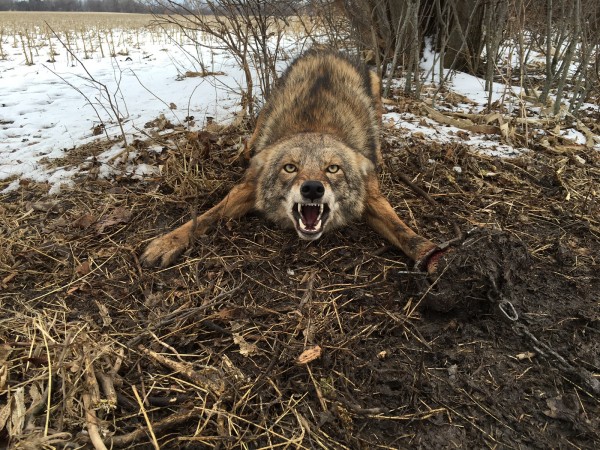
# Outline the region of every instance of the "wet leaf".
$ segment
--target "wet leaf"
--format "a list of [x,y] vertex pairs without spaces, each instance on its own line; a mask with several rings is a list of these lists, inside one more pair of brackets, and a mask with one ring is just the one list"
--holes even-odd
[[95,302],[98,308],[101,318],[102,318],[103,326],[108,326],[112,323],[112,319],[110,316],[108,308],[103,304],[100,302],[96,300]]
[[9,370],[8,359],[12,351],[12,349],[8,344],[4,344],[0,346],[0,392],[5,391],[6,383],[8,378]]
[[545,400],[549,409],[545,410],[544,414],[549,417],[568,421],[572,422],[576,421],[580,411],[580,407],[576,397],[569,395],[559,396]]
[[122,207],[116,207],[107,216],[103,218],[96,224],[96,229],[101,235],[105,230],[107,228],[115,225],[127,223],[129,222],[132,216],[132,212],[126,208]]
[[82,276],[87,274],[91,272],[90,266],[90,262],[88,261],[84,261],[84,262],[77,267],[76,266],[75,272],[77,275]]
[[8,419],[11,415],[11,411],[12,401],[9,400],[8,403],[3,406],[0,410],[0,431],[2,431],[5,427]]
[[244,356],[250,356],[256,354],[258,350],[255,344],[249,343],[244,339],[244,337],[237,333],[233,333],[233,339],[235,344],[239,345],[240,349],[240,354]]
[[14,395],[12,400],[13,406],[11,410],[11,414],[10,419],[8,426],[9,435],[19,435],[22,433],[24,425],[26,408],[25,404],[24,395],[24,387],[20,387],[14,391]]
[[31,404],[32,406],[38,403],[42,398],[42,393],[40,389],[36,383],[35,383],[30,386],[29,393],[29,395],[31,399]]
[[59,212],[59,207],[61,200],[55,199],[53,200],[41,201],[35,202],[31,204],[31,208],[35,211],[46,212],[54,211]]
[[86,229],[90,227],[95,221],[96,223],[96,219],[93,215],[89,214],[84,214],[72,222],[72,227],[77,228]]
[[535,357],[536,354],[532,352],[522,352],[524,353],[520,353],[515,356],[519,361],[525,360],[525,359],[529,360],[534,357]]

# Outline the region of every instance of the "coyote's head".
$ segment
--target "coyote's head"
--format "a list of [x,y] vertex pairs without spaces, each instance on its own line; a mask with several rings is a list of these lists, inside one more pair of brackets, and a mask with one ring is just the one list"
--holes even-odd
[[366,158],[338,140],[328,135],[319,133],[300,133],[266,148],[254,157],[253,163],[258,166],[256,205],[269,219],[283,226],[295,228],[301,239],[314,240],[318,238],[326,231],[345,224],[361,216],[363,212],[366,198],[366,177],[374,168],[373,164]]

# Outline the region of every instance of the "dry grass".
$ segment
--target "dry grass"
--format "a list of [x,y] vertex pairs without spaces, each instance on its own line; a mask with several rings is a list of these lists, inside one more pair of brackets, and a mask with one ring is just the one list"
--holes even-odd
[[34,14],[26,12],[0,12],[0,27],[8,31],[5,35],[11,35],[14,30],[19,31],[24,29],[31,30],[38,28],[45,29],[45,22],[53,29],[60,32],[72,30],[89,29],[139,29],[147,27],[153,19],[153,15],[145,14],[109,13],[91,12],[35,12]]
[[[58,448],[68,445],[161,448],[355,448],[442,447],[450,442],[464,448],[536,444],[551,447],[566,439],[580,447],[599,441],[597,422],[600,405],[596,396],[517,336],[510,326],[502,323],[487,301],[476,301],[469,310],[447,316],[425,315],[415,307],[420,298],[408,261],[359,223],[309,245],[253,216],[224,225],[201,240],[171,269],[143,270],[136,259],[149,239],[175,226],[182,215],[211,206],[240,178],[245,165],[238,157],[239,132],[224,129],[201,140],[178,133],[163,137],[164,154],[139,156],[163,167],[163,177],[137,183],[124,177],[109,181],[85,178],[56,198],[46,198],[44,186],[25,183],[18,191],[0,196],[0,438],[14,448]],[[441,241],[454,237],[450,217],[466,230],[474,225],[501,228],[526,243],[534,260],[527,295],[513,301],[531,330],[578,366],[597,371],[597,278],[600,226],[598,219],[599,155],[583,148],[576,154],[587,162],[580,164],[573,154],[534,153],[509,161],[469,153],[460,145],[443,147],[415,140],[387,148],[386,192],[402,216],[419,232]],[[413,175],[443,207],[443,215],[401,185],[396,170]],[[580,409],[554,412],[560,420],[545,415],[546,399],[577,394]],[[308,349],[318,355],[321,355],[306,364],[297,361]],[[564,303],[557,300],[575,290],[578,296]],[[533,356],[517,361],[515,355],[531,350]],[[464,169],[460,177],[452,168],[458,165]],[[589,334],[575,331],[587,326]]]
[[[89,30],[93,29],[108,30],[128,30],[133,31],[151,27],[154,22],[162,17],[149,14],[113,13],[91,12],[37,12],[33,13],[26,12],[0,11],[0,27],[3,31],[3,36],[11,36],[23,30],[45,30],[46,24],[56,31],[61,32],[76,30]],[[292,17],[284,21],[275,21],[279,27],[286,28],[293,33],[305,33],[305,27],[314,27],[316,23],[309,17]],[[176,30],[174,26],[169,29]]]

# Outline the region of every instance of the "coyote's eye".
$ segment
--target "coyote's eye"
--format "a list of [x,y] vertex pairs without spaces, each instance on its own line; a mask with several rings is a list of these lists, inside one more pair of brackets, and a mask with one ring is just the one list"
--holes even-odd
[[336,173],[338,172],[340,168],[339,165],[335,165],[335,164],[327,167],[327,172],[332,173]]
[[297,171],[297,167],[293,164],[285,164],[283,167],[284,171],[288,173],[292,173]]

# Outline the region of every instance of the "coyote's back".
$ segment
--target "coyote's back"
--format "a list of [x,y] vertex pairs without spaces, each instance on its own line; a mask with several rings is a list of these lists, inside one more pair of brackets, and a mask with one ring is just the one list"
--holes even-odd
[[381,113],[380,85],[378,76],[362,65],[338,53],[310,51],[294,61],[282,75],[260,114],[257,126],[249,144],[251,156],[283,139],[301,133],[311,132],[327,134],[337,139],[377,164],[381,162],[379,138],[379,128]]

